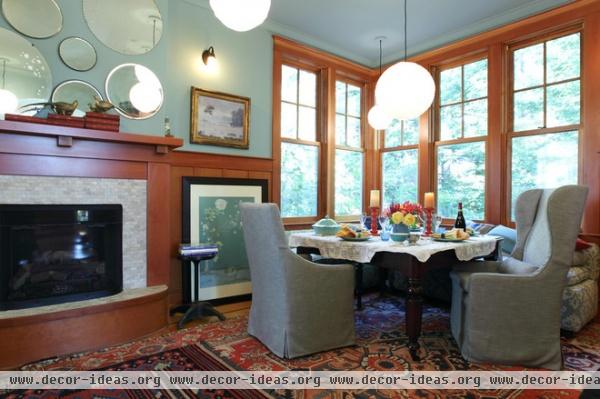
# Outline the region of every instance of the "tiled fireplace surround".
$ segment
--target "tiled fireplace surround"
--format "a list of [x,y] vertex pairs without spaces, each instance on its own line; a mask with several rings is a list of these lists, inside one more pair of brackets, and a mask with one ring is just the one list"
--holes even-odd
[[147,232],[147,180],[123,179],[62,177],[0,175],[0,204],[121,204],[123,209],[123,290],[147,287],[147,256],[146,252]]

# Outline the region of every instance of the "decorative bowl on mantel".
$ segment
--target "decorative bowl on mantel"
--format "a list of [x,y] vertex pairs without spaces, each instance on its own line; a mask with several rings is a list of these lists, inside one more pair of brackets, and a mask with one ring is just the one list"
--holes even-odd
[[314,229],[315,234],[320,235],[326,236],[331,235],[335,235],[340,229],[340,225],[332,219],[327,216],[312,225],[313,231]]

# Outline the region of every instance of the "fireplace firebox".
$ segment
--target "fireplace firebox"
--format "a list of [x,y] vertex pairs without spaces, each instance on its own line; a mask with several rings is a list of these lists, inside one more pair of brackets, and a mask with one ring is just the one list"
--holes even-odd
[[47,305],[112,295],[122,291],[122,205],[0,205],[0,310],[17,309]]

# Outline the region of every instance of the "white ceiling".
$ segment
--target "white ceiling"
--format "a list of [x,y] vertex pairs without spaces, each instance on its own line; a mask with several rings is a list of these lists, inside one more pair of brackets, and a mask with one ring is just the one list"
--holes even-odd
[[[375,36],[386,36],[387,40],[383,43],[384,63],[401,59],[403,52],[403,12],[404,8],[402,0],[272,0],[272,7],[265,27],[275,32],[320,48],[369,66],[377,66],[379,61],[379,43],[375,40]],[[570,0],[408,0],[408,55],[419,53],[525,17],[572,1]]]

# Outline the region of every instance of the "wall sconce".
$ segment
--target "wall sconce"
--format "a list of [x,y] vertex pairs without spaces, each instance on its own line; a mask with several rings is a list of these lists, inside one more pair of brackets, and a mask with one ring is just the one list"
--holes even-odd
[[207,71],[211,73],[215,73],[218,69],[218,62],[216,58],[213,46],[210,46],[208,49],[203,51],[202,55],[202,59]]

